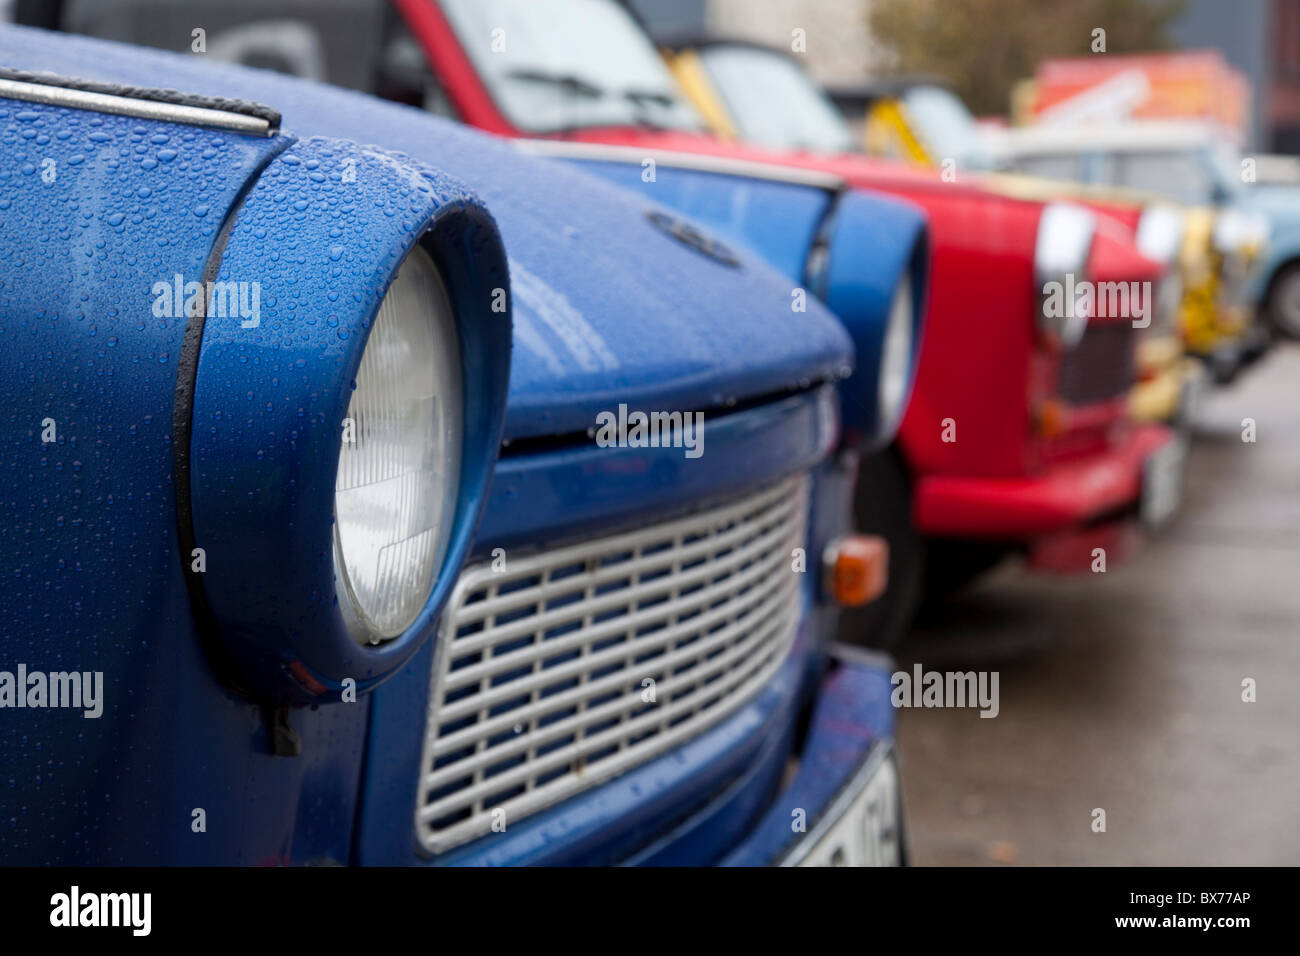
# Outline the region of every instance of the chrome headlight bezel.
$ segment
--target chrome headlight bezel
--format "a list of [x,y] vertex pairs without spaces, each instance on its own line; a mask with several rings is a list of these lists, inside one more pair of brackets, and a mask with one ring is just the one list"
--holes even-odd
[[1140,216],[1136,233],[1136,243],[1139,251],[1147,258],[1166,265],[1176,262],[1186,234],[1187,217],[1185,212],[1169,204],[1156,203],[1146,206]]
[[[1044,207],[1039,221],[1035,244],[1033,275],[1035,284],[1036,327],[1043,339],[1053,346],[1066,349],[1074,347],[1082,338],[1090,317],[1076,309],[1073,295],[1065,294],[1078,281],[1084,281],[1096,228],[1096,216],[1085,208],[1067,203],[1049,203]],[[1049,305],[1052,283],[1060,283],[1063,308],[1060,315],[1053,315]]]

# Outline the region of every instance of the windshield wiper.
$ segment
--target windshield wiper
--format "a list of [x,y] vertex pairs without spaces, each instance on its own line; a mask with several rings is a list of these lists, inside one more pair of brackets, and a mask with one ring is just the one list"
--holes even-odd
[[559,86],[572,93],[591,98],[600,98],[606,94],[606,90],[574,74],[562,74],[530,69],[513,69],[504,74],[513,79],[544,83]]
[[[550,84],[578,96],[591,99],[600,99],[613,94],[634,106],[634,115],[630,124],[652,130],[663,130],[670,127],[647,116],[647,106],[653,106],[671,109],[679,102],[671,93],[659,91],[631,88],[615,91],[598,85],[576,74],[552,72],[538,69],[521,68],[507,71],[504,75],[512,79]],[[565,127],[561,132],[570,132],[581,127]]]
[[[506,75],[512,78],[532,82],[539,82],[559,86],[576,94],[592,98],[600,98],[615,92],[594,83],[576,74],[568,73],[554,73],[537,69],[520,68],[508,71]],[[663,91],[629,88],[616,91],[616,95],[638,105],[649,103],[667,108],[674,106],[677,101],[671,94]]]
[[633,104],[635,111],[637,125],[646,129],[658,131],[670,128],[668,125],[651,118],[647,111],[648,106],[660,107],[665,110],[670,110],[677,104],[677,100],[670,94],[658,91],[629,88],[620,91],[619,96]]
[[621,96],[638,104],[649,102],[669,109],[677,103],[676,99],[668,93],[649,90],[627,89],[620,91]]

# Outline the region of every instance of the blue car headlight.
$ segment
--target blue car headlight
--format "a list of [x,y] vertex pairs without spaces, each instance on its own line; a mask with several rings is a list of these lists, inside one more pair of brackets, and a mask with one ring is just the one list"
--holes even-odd
[[843,420],[848,441],[869,450],[885,446],[893,439],[906,411],[919,362],[923,335],[930,252],[928,224],[923,210],[910,203],[860,190],[842,193],[823,231],[822,239],[809,264],[809,282],[844,325],[854,343],[856,355],[855,371],[840,387]]
[[411,625],[429,596],[438,567],[445,556],[459,485],[460,449],[463,431],[461,366],[454,316],[445,286],[429,255],[417,246],[406,258],[380,308],[360,363],[345,420],[346,437],[340,450],[335,493],[334,573],[340,609],[354,640],[376,644],[399,636]]
[[912,380],[912,369],[915,307],[911,276],[905,272],[900,279],[892,297],[888,313],[881,352],[878,389],[878,411],[881,433],[891,434],[896,430],[904,412]]
[[186,567],[198,627],[212,666],[229,683],[259,699],[288,703],[327,701],[365,691],[391,675],[434,633],[436,621],[470,549],[501,441],[509,370],[511,326],[505,251],[491,215],[462,185],[411,160],[337,141],[310,140],[292,145],[266,167],[236,212],[208,270],[218,284],[258,284],[259,316],[208,315],[186,331],[195,371],[188,409],[178,384],[178,438],[189,424],[189,462],[177,467],[191,504],[179,503],[182,561],[196,549],[204,551],[204,570]]

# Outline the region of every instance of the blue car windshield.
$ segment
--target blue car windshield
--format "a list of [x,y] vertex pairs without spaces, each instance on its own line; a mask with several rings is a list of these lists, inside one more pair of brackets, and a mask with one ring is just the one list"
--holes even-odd
[[702,129],[700,118],[682,98],[659,54],[626,9],[612,0],[442,0],[441,4],[464,49],[507,119],[520,130],[537,133],[606,126],[640,126],[684,130]]

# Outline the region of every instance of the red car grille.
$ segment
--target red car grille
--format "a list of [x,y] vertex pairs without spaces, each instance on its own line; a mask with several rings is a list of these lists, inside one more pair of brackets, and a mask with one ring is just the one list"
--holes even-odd
[[1071,406],[1089,405],[1118,398],[1130,390],[1136,381],[1135,339],[1136,331],[1129,321],[1108,321],[1089,324],[1080,342],[1062,356],[1058,374],[1057,395]]

